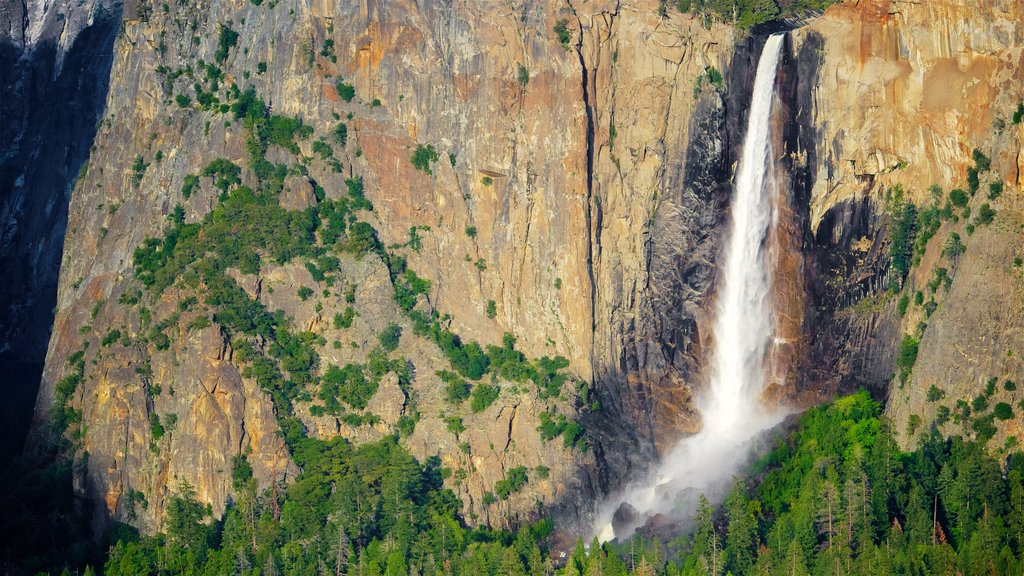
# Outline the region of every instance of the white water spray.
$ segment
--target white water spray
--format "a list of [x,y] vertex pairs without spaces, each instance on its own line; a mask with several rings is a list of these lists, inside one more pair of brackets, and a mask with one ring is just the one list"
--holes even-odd
[[[776,323],[772,295],[772,264],[766,240],[776,220],[774,204],[776,189],[771,128],[771,112],[776,74],[784,35],[773,35],[767,39],[758,64],[752,95],[747,130],[736,178],[731,211],[731,224],[723,257],[713,330],[714,348],[708,368],[709,386],[698,402],[704,426],[696,435],[683,439],[666,457],[656,476],[644,485],[635,487],[602,511],[598,537],[604,540],[629,534],[615,534],[610,521],[620,502],[631,505],[641,516],[633,523],[641,523],[652,514],[672,512],[680,495],[701,493],[719,492],[746,458],[750,442],[761,432],[777,424],[785,414],[766,410],[759,401],[766,382],[765,360],[774,336]],[[692,511],[674,510],[685,517]]]

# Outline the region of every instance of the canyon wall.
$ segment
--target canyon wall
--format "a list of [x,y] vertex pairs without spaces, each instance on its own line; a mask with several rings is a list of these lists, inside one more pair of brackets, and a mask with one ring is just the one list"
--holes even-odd
[[0,373],[4,373],[0,390],[6,400],[0,410],[0,463],[19,452],[28,427],[50,334],[69,198],[81,165],[88,158],[109,82],[111,48],[120,18],[120,6],[113,2],[27,2],[16,0],[0,5],[0,269],[7,271],[0,280]]
[[[123,31],[115,43],[109,95],[93,154],[72,199],[54,327],[36,415],[37,438],[45,438],[57,381],[75,370],[65,360],[86,345],[84,378],[71,401],[86,423],[80,447],[90,455],[77,487],[106,515],[158,529],[165,500],[183,479],[196,487],[199,497],[221,511],[230,494],[230,458],[246,452],[263,486],[295,474],[276,429],[270,402],[243,372],[219,326],[190,330],[183,314],[165,351],[146,338],[146,322],[133,306],[132,252],[148,237],[158,235],[175,205],[181,202],[186,222],[196,221],[216,203],[216,191],[204,184],[187,198],[181,192],[185,175],[220,157],[245,165],[245,128],[228,116],[177,104],[176,95],[193,94],[187,81],[169,79],[169,72],[216,61],[218,33],[229,25],[241,38],[223,62],[223,85],[253,86],[275,114],[299,117],[316,135],[300,144],[300,156],[314,157],[310,143],[345,118],[350,141],[337,152],[341,173],[320,161],[307,162],[307,177],[289,177],[281,203],[296,209],[314,203],[313,183],[335,198],[348,176],[361,176],[375,209],[371,219],[385,245],[405,244],[416,226],[418,249],[402,251],[412,269],[431,281],[429,306],[450,316],[450,328],[464,339],[498,345],[507,331],[527,356],[562,354],[592,399],[551,405],[505,382],[499,402],[479,414],[456,410],[468,430],[457,435],[446,430],[443,415],[452,416],[434,371],[449,368],[435,346],[417,337],[390,297],[391,281],[382,262],[343,260],[345,279],[356,286],[357,319],[343,332],[328,321],[346,305],[337,295],[296,298],[298,288],[317,284],[301,266],[265,267],[256,278],[238,277],[251,296],[325,338],[320,357],[334,365],[362,359],[391,321],[404,327],[401,353],[417,367],[412,387],[421,421],[403,442],[419,459],[440,454],[471,519],[503,525],[529,515],[539,501],[573,524],[594,500],[698,423],[690,401],[699,353],[697,328],[710,283],[728,172],[724,89],[707,70],[729,70],[733,30],[676,13],[661,19],[653,2],[489,4],[435,2],[263,4],[221,2],[167,8],[142,2],[125,5]],[[413,406],[385,381],[369,407],[379,423],[355,427],[298,409],[311,433],[363,441],[391,433]],[[589,425],[587,448],[569,448],[539,439],[538,416],[544,410],[560,411]],[[508,468],[550,468],[550,476],[497,506],[484,498]],[[190,293],[170,289],[146,311],[155,319],[172,317]],[[440,155],[427,174],[409,161],[417,146],[430,144]],[[335,85],[343,79],[358,95],[350,102],[340,98]],[[154,432],[153,417],[174,422],[163,435]],[[563,45],[552,30],[563,21],[570,37]],[[744,78],[728,77],[742,93]],[[122,339],[103,342],[116,328]],[[143,496],[147,508],[128,503]]]
[[[1021,434],[1020,393],[1012,389],[1019,365],[1021,304],[1019,259],[1021,242],[1020,116],[1015,114],[1023,98],[1021,58],[1024,50],[1024,8],[1018,2],[942,1],[926,2],[874,1],[834,5],[823,17],[791,34],[800,60],[819,59],[819,78],[801,106],[807,118],[801,122],[818,159],[808,167],[813,176],[809,205],[811,286],[817,306],[812,322],[816,327],[804,377],[808,387],[820,391],[865,386],[888,399],[887,414],[906,447],[943,411],[952,411],[938,421],[942,433],[977,434],[976,418],[992,422],[991,407],[1002,401],[1014,407],[1015,417],[995,420],[994,450]],[[912,269],[904,283],[889,261],[896,224],[892,192],[897,185],[920,212],[934,209],[940,216],[929,242],[915,248]],[[991,170],[980,169],[978,192],[970,192],[967,169],[979,166],[972,156],[974,148],[992,159]],[[950,189],[969,190],[970,199],[947,210]],[[915,360],[902,354],[907,336],[920,346]],[[987,398],[972,412],[956,405],[972,403],[980,393]],[[978,219],[983,206],[994,210],[990,225]],[[953,234],[963,241],[962,249],[948,250]],[[914,367],[904,379],[899,376],[907,359]],[[983,393],[991,378],[996,380],[995,391]],[[994,182],[1005,183],[999,194],[989,187]],[[920,219],[914,223],[919,237],[925,233]]]
[[[244,371],[220,325],[189,329],[188,290],[170,289],[148,307],[156,319],[176,318],[166,350],[146,339],[146,323],[134,307],[133,251],[148,237],[158,236],[179,202],[186,222],[198,222],[219,200],[208,179],[186,197],[184,179],[222,157],[243,167],[241,181],[251,183],[244,123],[192,101],[207,64],[223,74],[215,93],[228,102],[229,85],[252,86],[275,114],[299,118],[315,132],[293,154],[271,147],[273,162],[294,163],[280,201],[293,210],[316,204],[318,188],[337,199],[349,177],[362,177],[380,240],[397,249],[432,286],[424,306],[450,316],[449,327],[463,338],[498,345],[508,332],[528,357],[564,355],[575,378],[559,401],[502,381],[499,401],[479,413],[446,404],[437,371],[451,368],[434,343],[418,336],[393,299],[387,264],[374,257],[341,260],[359,314],[348,329],[330,323],[348,304],[296,263],[266,266],[256,275],[235,276],[250,296],[323,339],[317,351],[328,364],[362,361],[391,322],[403,327],[400,351],[416,368],[410,395],[386,377],[367,409],[377,423],[357,426],[297,408],[311,434],[365,441],[396,433],[401,419],[418,413],[420,421],[402,441],[419,459],[439,455],[471,521],[502,525],[531,517],[537,501],[582,532],[591,502],[640,472],[682,436],[701,426],[692,398],[699,391],[717,254],[758,46],[764,38],[670,10],[662,17],[654,0],[567,2],[374,1],[126,3],[95,146],[71,198],[53,329],[35,417],[36,443],[45,443],[58,381],[74,370],[66,360],[86,344],[84,378],[70,403],[84,415],[81,448],[90,455],[75,487],[95,502],[97,519],[108,516],[159,529],[165,499],[185,479],[219,511],[231,496],[231,457],[247,453],[263,487],[296,474],[278,432],[271,401]],[[779,395],[803,406],[860,385],[887,394],[902,336],[918,330],[919,308],[899,316],[899,300],[925,284],[955,222],[945,222],[905,285],[892,291],[886,192],[897,183],[920,205],[930,201],[929,185],[961,186],[975,146],[994,157],[995,176],[1008,181],[993,224],[968,235],[950,287],[922,334],[918,365],[905,387],[894,386],[889,411],[897,423],[922,410],[924,390],[939,380],[949,397],[973,395],[978,379],[1016,371],[1020,268],[1012,266],[1018,218],[1020,129],[1011,119],[1019,98],[1021,8],[1012,2],[861,2],[839,4],[791,35],[780,77],[790,125],[784,135],[792,217],[786,245],[804,255],[782,266],[795,279],[784,296],[798,309],[787,330],[798,358]],[[536,429],[545,410],[579,420],[587,430],[585,449],[542,440]],[[505,502],[487,503],[486,494],[517,465],[551,472]],[[959,391],[934,357],[951,359],[967,326],[974,333]],[[312,143],[329,138],[339,121],[347,124],[348,142],[321,158]],[[409,161],[417,147],[431,145],[438,155],[423,171]],[[218,55],[225,26],[239,34],[237,45]],[[154,434],[152,416],[175,421],[166,434]],[[444,421],[457,414],[467,429],[454,434]],[[126,504],[138,492],[150,505],[142,511]],[[339,81],[353,88],[354,99],[338,93]],[[997,303],[975,297],[983,286]],[[297,293],[314,286],[311,300]],[[115,328],[122,338],[104,342]]]

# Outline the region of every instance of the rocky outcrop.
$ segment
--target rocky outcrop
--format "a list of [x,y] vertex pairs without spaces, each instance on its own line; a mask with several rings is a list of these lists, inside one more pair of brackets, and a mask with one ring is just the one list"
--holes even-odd
[[1024,7],[1012,1],[940,0],[925,3],[895,0],[870,0],[838,4],[805,28],[792,32],[794,45],[824,39],[816,48],[822,61],[820,79],[812,97],[812,122],[819,132],[820,156],[810,208],[812,226],[815,230],[832,207],[860,197],[867,182],[872,184],[876,201],[888,186],[902,182],[917,199],[924,199],[932,183],[948,188],[961,183],[973,148],[988,140],[995,127],[1008,122],[1019,101]]

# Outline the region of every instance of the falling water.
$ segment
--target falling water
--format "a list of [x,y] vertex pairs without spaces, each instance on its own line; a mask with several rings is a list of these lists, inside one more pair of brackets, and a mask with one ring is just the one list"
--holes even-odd
[[775,333],[775,318],[772,294],[772,264],[767,239],[776,219],[774,209],[776,189],[771,129],[771,112],[776,74],[784,36],[775,35],[768,38],[761,55],[756,74],[745,140],[735,181],[731,223],[723,256],[713,332],[714,348],[708,364],[709,386],[698,402],[704,424],[699,433],[684,439],[666,456],[656,476],[645,484],[634,488],[603,512],[599,536],[603,539],[629,534],[615,534],[610,522],[619,502],[631,505],[640,515],[633,524],[641,523],[652,514],[676,512],[686,517],[688,511],[678,509],[692,504],[696,493],[717,492],[745,460],[750,442],[761,432],[777,424],[783,415],[778,411],[765,410],[760,400],[766,381],[766,358]]

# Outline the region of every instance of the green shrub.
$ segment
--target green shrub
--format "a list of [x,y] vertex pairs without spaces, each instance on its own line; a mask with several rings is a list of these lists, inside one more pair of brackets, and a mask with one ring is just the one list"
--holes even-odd
[[458,438],[459,435],[466,430],[462,417],[453,416],[451,417],[446,417],[443,419],[449,432],[450,432]]
[[508,470],[506,474],[506,478],[498,481],[495,485],[495,493],[500,500],[507,500],[512,494],[520,491],[528,483],[527,469],[523,466],[518,466]]
[[901,281],[905,278],[911,267],[913,260],[917,221],[917,211],[913,203],[904,200],[902,188],[897,185],[889,193],[888,209],[891,229],[890,234],[891,241],[889,253],[893,268],[898,272]]
[[346,83],[340,80],[336,85],[336,87],[339,97],[346,102],[350,102],[354,99],[355,95],[355,90],[354,86]]
[[485,311],[486,315],[489,319],[494,319],[496,316],[496,302],[493,300],[488,300]]
[[986,409],[989,405],[987,397],[983,395],[977,395],[973,400],[971,406],[974,412],[980,412]]
[[964,253],[967,247],[963,243],[959,234],[954,231],[947,240],[943,249],[943,255],[948,258],[954,259]]
[[572,35],[568,28],[568,20],[564,18],[557,20],[553,26],[553,30],[559,43],[565,48],[568,49],[572,39]]
[[471,395],[471,409],[473,413],[478,413],[484,410],[496,401],[500,394],[500,389],[496,386],[485,383],[481,383],[473,387]]
[[336,329],[347,329],[351,327],[355,314],[354,309],[349,305],[343,313],[336,313],[333,318],[333,327]]
[[913,436],[919,427],[922,421],[920,416],[916,414],[910,414],[908,418],[907,427],[907,432],[908,436]]
[[216,61],[221,63],[225,61],[231,48],[236,46],[239,36],[240,35],[228,26],[222,24],[219,29],[218,42],[218,48],[214,55]]
[[972,152],[972,158],[979,173],[989,171],[991,168],[991,160],[980,151],[980,149],[975,148]]
[[911,373],[917,358],[919,345],[918,340],[912,336],[908,335],[902,339],[896,361],[897,366],[899,370],[899,375],[901,383],[906,382]]
[[529,72],[527,68],[523,65],[521,63],[517,63],[517,80],[518,84],[522,87],[526,87],[528,83],[529,79]]
[[968,186],[968,190],[972,198],[978,190],[980,185],[979,172],[977,168],[973,167],[969,167],[966,171]]
[[158,441],[165,435],[166,431],[159,418],[156,413],[150,413],[149,420],[150,418],[150,429],[153,440]]
[[101,347],[108,347],[116,342],[120,339],[122,334],[118,329],[110,329],[104,336],[101,341]]
[[151,164],[144,162],[144,161],[141,155],[137,154],[131,167],[132,173],[132,183],[133,187],[138,188],[140,185],[146,170]]
[[380,343],[383,349],[387,352],[391,352],[397,349],[402,332],[402,328],[397,323],[390,323],[378,337]]
[[910,300],[909,295],[902,295],[899,300],[897,306],[897,312],[901,317],[905,314],[909,304]]
[[992,222],[996,213],[990,206],[988,203],[983,203],[979,209],[974,222],[975,226],[979,226],[986,225]]
[[411,156],[411,162],[415,168],[428,174],[432,174],[431,164],[436,163],[439,159],[438,153],[432,144],[425,145],[419,144]]
[[980,417],[972,421],[971,427],[975,432],[979,441],[985,443],[996,434],[997,430],[993,423],[994,418],[993,414],[988,416]]
[[470,238],[475,238],[477,235],[477,228],[474,226],[467,226],[465,229],[465,234]]
[[299,298],[303,301],[308,300],[312,296],[314,292],[310,287],[303,286],[298,289],[297,293]]
[[988,200],[995,200],[1001,196],[1004,188],[1004,183],[1001,181],[990,182],[989,189]]
[[1007,402],[1000,402],[993,408],[993,415],[1000,420],[1006,421],[1011,419],[1015,416],[1012,408]]
[[192,174],[187,174],[184,178],[181,193],[184,199],[189,199],[193,193],[195,189],[199,184],[199,176]]
[[376,392],[380,382],[367,378],[362,366],[350,363],[341,368],[332,365],[328,367],[321,379],[321,386],[318,396],[324,402],[329,413],[337,413],[340,408],[338,400],[355,409],[364,409],[367,403]]
[[945,397],[945,392],[941,389],[935,386],[936,385],[931,385],[927,392],[926,399],[927,397],[927,401],[932,402],[939,401]]
[[334,130],[333,133],[335,139],[342,148],[346,147],[348,136],[348,126],[344,123],[339,123]]

